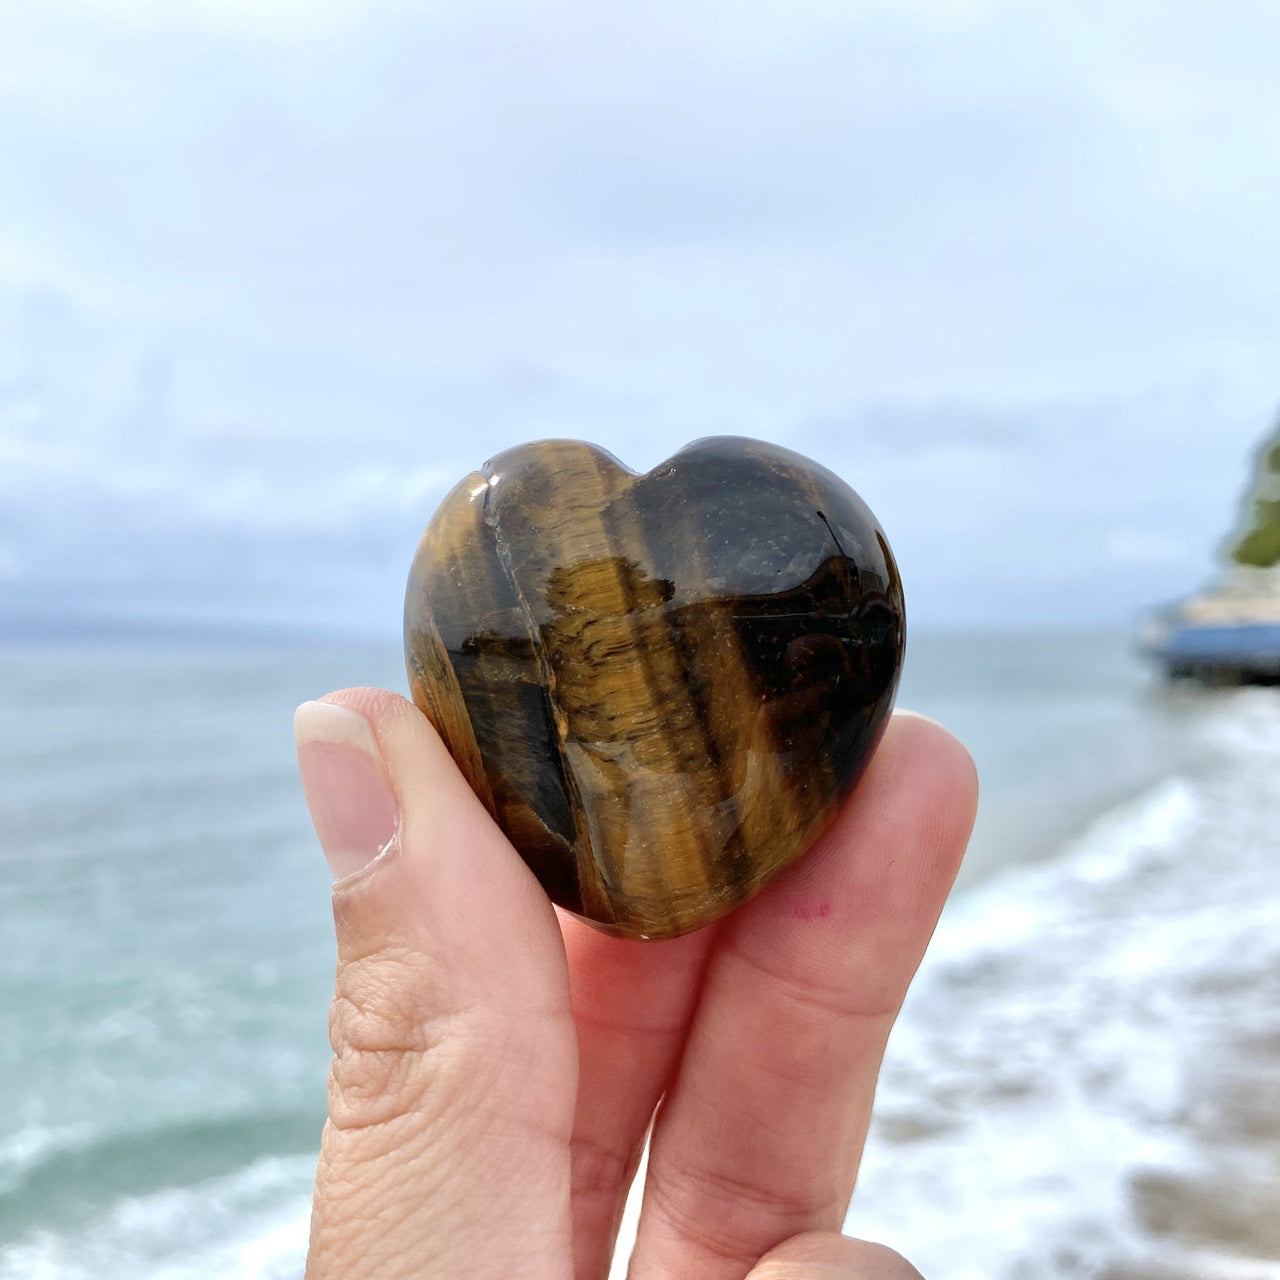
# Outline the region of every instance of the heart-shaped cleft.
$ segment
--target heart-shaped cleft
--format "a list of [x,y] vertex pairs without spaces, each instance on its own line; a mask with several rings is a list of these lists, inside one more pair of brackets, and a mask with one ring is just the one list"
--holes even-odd
[[433,722],[470,783],[554,901],[616,936],[670,938],[707,924],[752,895],[813,842],[857,781],[885,725],[897,685],[905,641],[902,590],[892,553],[873,514],[851,488],[830,471],[790,450],[734,436],[696,441],[646,475],[635,475],[602,449],[576,441],[547,440],[508,450],[459,483],[440,506],[423,536],[409,576],[405,615],[407,662],[414,700]]

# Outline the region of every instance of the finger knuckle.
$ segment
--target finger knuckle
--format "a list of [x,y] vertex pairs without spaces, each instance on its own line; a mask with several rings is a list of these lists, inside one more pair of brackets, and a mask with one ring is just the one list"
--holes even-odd
[[581,1134],[574,1134],[571,1140],[571,1177],[573,1194],[577,1197],[615,1199],[625,1185],[629,1185],[639,1163],[639,1151],[621,1148]]
[[433,1096],[452,1096],[465,1073],[467,1034],[465,1010],[449,997],[430,963],[411,953],[386,950],[346,962],[340,970],[330,1015],[330,1037],[334,1055],[330,1070],[330,1121],[339,1129],[369,1128],[424,1111]]
[[728,1170],[683,1163],[666,1169],[650,1169],[650,1196],[658,1213],[671,1223],[680,1237],[714,1258],[734,1262],[754,1261],[776,1241],[842,1216],[844,1208],[813,1187],[790,1191],[775,1187],[766,1188],[734,1175]]
[[330,1017],[331,1044],[335,1050],[418,1052],[430,1047],[438,1036],[439,1024],[456,1010],[430,960],[406,949],[386,948],[347,961],[339,970]]

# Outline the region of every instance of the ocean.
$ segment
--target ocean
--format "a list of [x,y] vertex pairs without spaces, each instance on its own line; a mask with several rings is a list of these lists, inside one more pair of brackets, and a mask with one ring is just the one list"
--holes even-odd
[[[913,636],[900,703],[940,719],[970,744],[982,777],[981,817],[964,873],[891,1041],[849,1232],[893,1244],[933,1280],[1258,1278],[1280,1276],[1280,737],[1280,690],[1201,692],[1160,686],[1118,635],[959,637]],[[292,761],[291,711],[299,701],[351,683],[404,684],[395,648],[319,642],[196,645],[85,640],[0,648],[0,1229],[0,1280],[298,1280],[327,1069],[326,1013],[333,966],[326,871],[308,825]]]

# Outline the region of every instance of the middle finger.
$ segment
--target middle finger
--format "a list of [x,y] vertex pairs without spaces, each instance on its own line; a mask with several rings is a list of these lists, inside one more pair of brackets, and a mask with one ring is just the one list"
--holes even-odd
[[579,1087],[571,1148],[572,1204],[575,1280],[602,1280],[607,1274],[624,1205],[654,1109],[672,1077],[683,1048],[716,925],[668,942],[626,941],[606,936],[566,913],[560,912],[570,974],[570,991],[579,1044]]

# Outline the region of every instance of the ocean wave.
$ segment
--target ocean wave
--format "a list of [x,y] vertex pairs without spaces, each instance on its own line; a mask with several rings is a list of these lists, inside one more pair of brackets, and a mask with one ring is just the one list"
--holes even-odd
[[51,1126],[33,1121],[0,1141],[0,1196],[10,1192],[18,1187],[30,1171],[38,1167],[57,1154],[82,1147],[91,1138],[92,1130],[85,1126]]
[[267,1153],[280,1157],[306,1154],[312,1161],[321,1119],[312,1112],[275,1112],[181,1117],[139,1129],[82,1125],[57,1128],[30,1123],[0,1143],[0,1239],[13,1232],[17,1224],[40,1223],[48,1229],[73,1233],[114,1204],[140,1200],[175,1186],[201,1185],[236,1174]]
[[1173,777],[1096,821],[1054,861],[1009,871],[960,896],[948,909],[890,1044],[860,1184],[848,1222],[850,1232],[893,1244],[934,1280],[1034,1280],[1088,1276],[1119,1280],[1221,1276],[1235,1280],[1280,1273],[1280,1124],[1280,842],[1280,703],[1267,691],[1231,695],[1200,724],[1207,766],[1193,774]]
[[314,1156],[265,1157],[227,1176],[143,1196],[123,1196],[99,1219],[77,1232],[34,1230],[0,1251],[0,1280],[265,1280],[300,1280],[306,1246]]
[[[1141,796],[1100,816],[1053,859],[1014,867],[967,889],[949,906],[889,1047],[858,1192],[847,1224],[851,1233],[893,1244],[934,1280],[1275,1280],[1280,1270],[1280,824],[1280,699],[1256,690],[1220,699],[1214,711],[1187,719],[1204,765],[1166,778]],[[23,1218],[41,1224],[0,1249],[0,1280],[297,1280],[303,1269],[314,1153],[257,1158],[234,1141],[236,1167],[191,1164],[165,1189],[119,1175],[125,1165],[153,1165],[147,1144],[198,1148],[183,1131],[128,1138],[34,1126],[0,1147],[0,1178],[27,1189],[58,1181],[79,1164],[115,1197],[89,1221],[54,1225],[46,1213]],[[227,1133],[209,1144],[227,1156]]]

